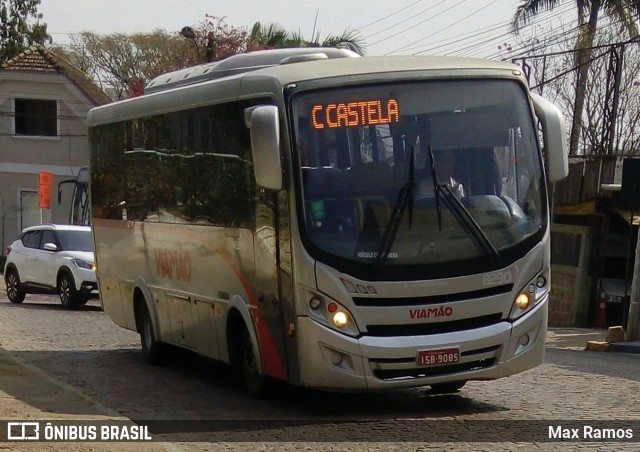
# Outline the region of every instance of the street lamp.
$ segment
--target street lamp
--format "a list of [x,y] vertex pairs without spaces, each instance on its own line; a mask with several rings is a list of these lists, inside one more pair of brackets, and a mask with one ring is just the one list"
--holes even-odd
[[180,33],[187,39],[191,39],[194,42],[196,50],[196,61],[199,61],[200,57],[199,56],[199,47],[196,38],[196,34],[193,28],[188,26],[186,26],[182,28]]
[[[214,33],[210,31],[207,36],[207,44],[205,58],[205,62],[212,62],[215,58],[215,50],[214,45],[215,37]],[[196,38],[196,32],[192,27],[186,26],[181,29],[181,33],[185,38],[190,39],[194,42],[196,48],[197,56],[197,62],[200,58],[199,55],[199,47]]]

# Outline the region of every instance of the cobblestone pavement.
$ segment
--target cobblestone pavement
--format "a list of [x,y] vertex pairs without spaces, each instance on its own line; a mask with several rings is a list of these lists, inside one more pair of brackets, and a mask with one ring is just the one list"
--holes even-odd
[[[22,305],[11,305],[0,289],[0,419],[91,419],[174,420],[174,430],[180,430],[179,420],[203,419],[211,422],[191,433],[159,435],[165,442],[143,443],[0,443],[0,450],[70,450],[74,451],[159,450],[537,450],[639,450],[639,443],[520,442],[511,424],[521,425],[525,442],[527,426],[581,420],[584,424],[601,420],[618,419],[640,437],[640,373],[640,355],[583,351],[587,340],[604,340],[605,330],[550,329],[545,364],[518,375],[491,382],[470,382],[457,395],[433,396],[423,389],[369,394],[327,394],[279,384],[270,399],[253,400],[238,389],[226,368],[208,361],[177,357],[170,366],[148,367],[140,356],[138,335],[115,326],[94,301],[78,311],[64,311],[55,297],[29,296]],[[471,442],[467,420],[487,422],[481,425],[496,437],[488,443]],[[435,425],[439,442],[410,441],[432,436]],[[227,423],[235,420],[229,431]]]

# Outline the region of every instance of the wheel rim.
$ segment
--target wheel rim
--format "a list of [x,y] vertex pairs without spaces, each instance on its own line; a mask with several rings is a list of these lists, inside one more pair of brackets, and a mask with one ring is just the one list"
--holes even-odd
[[16,299],[17,298],[18,290],[18,284],[16,275],[14,273],[10,273],[7,277],[7,294],[10,300]]
[[63,305],[67,305],[69,303],[70,295],[70,285],[68,279],[65,277],[63,277],[60,282],[60,298]]

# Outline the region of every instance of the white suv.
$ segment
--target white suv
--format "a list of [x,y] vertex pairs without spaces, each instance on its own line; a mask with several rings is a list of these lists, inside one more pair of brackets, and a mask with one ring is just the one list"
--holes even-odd
[[97,295],[97,288],[91,227],[85,226],[43,224],[24,229],[17,240],[6,249],[7,258],[4,270],[7,296],[12,303],[22,303],[27,293],[58,293],[62,304],[67,310],[85,304],[91,296]]

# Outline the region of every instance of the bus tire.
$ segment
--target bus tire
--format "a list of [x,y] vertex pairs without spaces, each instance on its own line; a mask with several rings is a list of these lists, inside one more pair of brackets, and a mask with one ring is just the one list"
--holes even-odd
[[164,344],[155,339],[153,322],[146,303],[142,302],[139,309],[140,321],[140,331],[139,331],[141,342],[143,356],[148,363],[152,365],[160,365],[164,363],[165,353]]
[[434,394],[445,394],[454,393],[461,389],[464,385],[465,387],[466,381],[459,381],[457,382],[453,382],[436,384],[430,385],[431,393]]
[[261,397],[266,394],[267,384],[266,378],[259,373],[255,351],[249,334],[245,326],[243,327],[239,338],[238,345],[236,349],[237,356],[233,358],[236,366],[236,373],[243,383],[244,387],[249,394],[256,397]]

